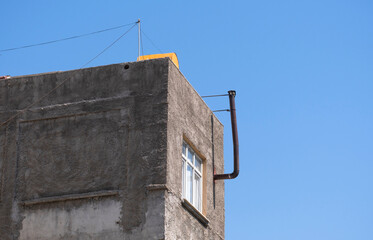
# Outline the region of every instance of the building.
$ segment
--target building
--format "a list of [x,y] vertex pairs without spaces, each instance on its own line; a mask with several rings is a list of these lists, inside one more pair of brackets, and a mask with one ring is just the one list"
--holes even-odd
[[[0,128],[0,240],[53,239],[171,239],[224,239],[224,181],[214,181],[214,170],[219,173],[224,172],[223,147],[223,126],[170,59],[164,58],[144,61],[124,63],[70,71],[23,76],[0,80],[0,123],[16,116]],[[36,103],[23,112],[32,103]]]

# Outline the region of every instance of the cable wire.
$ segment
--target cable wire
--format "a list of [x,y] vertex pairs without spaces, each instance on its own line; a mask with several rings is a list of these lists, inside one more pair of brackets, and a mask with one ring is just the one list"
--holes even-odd
[[63,41],[79,38],[104,32],[113,30],[127,26],[128,26],[134,23],[128,23],[130,24],[126,24],[115,27],[105,29],[89,33],[83,34],[65,38],[40,43],[22,46],[21,47],[17,47],[5,49],[0,50],[0,52],[4,52],[17,50],[21,49],[34,47],[44,45],[50,44]]
[[141,47],[141,51],[143,56],[144,56],[143,43],[142,31],[140,28],[140,33]]
[[[71,77],[69,78],[67,78],[55,87],[49,91],[44,95],[40,98],[38,99],[34,102],[29,105],[25,108],[21,110],[17,113],[2,123],[0,124],[0,128],[1,127],[7,124],[14,119],[23,113],[36,104],[40,102],[51,94],[69,80],[72,79]],[[83,67],[87,65],[98,57],[122,38],[124,36],[132,29],[136,26],[136,23],[134,23],[134,25],[128,30],[113,42],[102,51],[93,58],[86,63],[81,66],[78,70],[83,68]]]
[[94,60],[102,54],[108,49],[112,46],[117,42],[131,30],[135,27],[137,23],[134,23],[133,26],[124,33],[108,46],[93,58],[79,68],[80,69],[84,67]]
[[153,41],[149,38],[143,30],[142,28],[141,31],[144,35],[151,43],[160,53],[163,53],[163,51],[155,45]]

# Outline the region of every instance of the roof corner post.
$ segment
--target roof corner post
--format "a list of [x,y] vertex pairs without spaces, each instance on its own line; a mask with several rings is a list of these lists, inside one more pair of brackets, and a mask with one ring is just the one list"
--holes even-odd
[[232,128],[232,132],[234,156],[234,169],[232,173],[228,174],[214,174],[214,180],[234,179],[235,178],[239,175],[239,147],[238,136],[237,125],[236,112],[235,101],[236,91],[232,90],[228,91],[230,106],[231,124]]

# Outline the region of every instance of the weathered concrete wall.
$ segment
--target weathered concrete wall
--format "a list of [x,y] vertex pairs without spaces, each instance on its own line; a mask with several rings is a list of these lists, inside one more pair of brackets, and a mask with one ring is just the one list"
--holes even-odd
[[[156,59],[146,61],[118,64],[72,71],[17,77],[0,81],[0,122],[3,122],[43,96],[58,85],[63,83],[56,91],[18,116],[4,127],[0,127],[0,240],[33,239],[171,239],[224,239],[224,181],[213,182],[213,166],[219,172],[223,172],[223,126],[179,71],[169,59]],[[203,203],[203,216],[211,221],[205,226],[182,205],[181,149],[183,139],[188,139],[204,158]]]
[[[167,159],[168,172],[167,173],[167,182],[169,190],[166,196],[166,239],[224,239],[224,181],[216,181],[214,189],[213,172],[214,165],[217,172],[221,173],[224,171],[223,148],[223,126],[217,119],[202,99],[180,72],[172,63],[169,67],[169,88],[168,101],[169,103],[167,137],[168,146]],[[205,176],[203,180],[203,189],[204,195],[202,214],[210,221],[206,227],[192,214],[188,210],[182,206],[182,158],[181,156],[183,139],[187,139],[205,160],[203,164]]]
[[119,64],[73,71],[52,73],[19,77],[0,81],[0,122],[4,121],[17,112],[43,96],[63,81],[68,80],[52,94],[18,117],[8,125],[0,129],[0,240],[15,239],[164,239],[164,190],[147,189],[148,184],[166,184],[167,114],[168,59],[151,61]]
[[36,239],[41,240],[59,239],[62,237],[72,239],[105,239],[109,240],[114,239],[123,239],[123,233],[119,225],[121,212],[121,202],[117,200],[105,198],[101,200],[89,200],[84,202],[71,204],[66,203],[58,205],[54,204],[49,207],[43,206],[28,207],[25,211],[25,218],[23,221],[19,239],[24,240]]

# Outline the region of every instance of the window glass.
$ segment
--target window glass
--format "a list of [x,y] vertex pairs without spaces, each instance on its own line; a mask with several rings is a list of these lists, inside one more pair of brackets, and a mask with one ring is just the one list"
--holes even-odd
[[193,164],[193,157],[194,153],[189,149],[191,148],[188,148],[188,157],[187,155],[188,160],[190,160]]
[[186,164],[184,160],[182,160],[182,191],[184,196],[185,194],[185,188],[186,190],[185,185],[185,164]]
[[201,182],[201,178],[196,172],[195,177],[195,186],[196,188],[195,201],[196,199],[195,203],[195,207],[200,211],[201,211],[202,201],[202,192],[201,188],[202,186]]
[[186,183],[186,198],[189,202],[193,204],[193,169],[188,163],[187,166]]
[[199,211],[202,211],[202,170],[203,166],[202,165],[202,161],[192,149],[189,145],[184,142],[182,146],[182,196],[190,203]]
[[195,159],[195,165],[197,169],[197,170],[201,172],[201,170],[202,162],[200,158],[196,156]]

